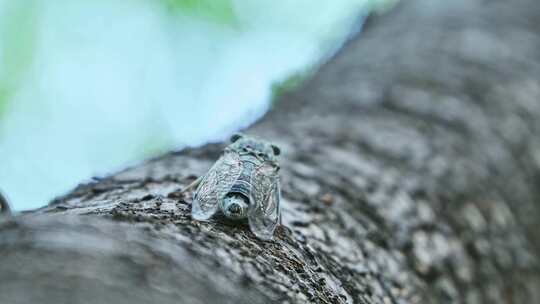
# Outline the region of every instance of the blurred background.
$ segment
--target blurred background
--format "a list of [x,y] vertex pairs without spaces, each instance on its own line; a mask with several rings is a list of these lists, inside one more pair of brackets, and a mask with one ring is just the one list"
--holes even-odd
[[0,187],[10,200],[15,211],[43,206],[55,196],[94,176],[100,176],[168,150],[198,145],[223,139],[236,130],[255,121],[267,111],[276,95],[299,82],[331,55],[352,35],[360,31],[363,18],[369,13],[390,8],[397,1],[389,0],[260,1],[256,0],[92,0],[24,1],[0,0]]

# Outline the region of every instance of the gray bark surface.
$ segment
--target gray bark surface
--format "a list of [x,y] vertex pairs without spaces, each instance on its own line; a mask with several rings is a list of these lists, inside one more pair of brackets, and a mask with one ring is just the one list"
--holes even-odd
[[190,220],[190,203],[179,194],[181,189],[206,171],[217,158],[224,145],[216,144],[170,153],[112,175],[82,185],[42,209],[0,220],[0,303],[458,303],[540,303],[539,227],[540,211],[540,7],[532,0],[499,1],[463,0],[453,1],[407,0],[386,15],[371,18],[361,36],[355,38],[300,88],[282,96],[266,116],[246,132],[273,141],[282,147],[283,226],[278,228],[272,242],[255,239],[249,228],[215,221],[203,223]]

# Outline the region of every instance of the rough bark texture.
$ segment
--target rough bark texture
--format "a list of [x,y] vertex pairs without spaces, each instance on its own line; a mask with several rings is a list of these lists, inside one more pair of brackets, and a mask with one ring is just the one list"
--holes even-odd
[[540,303],[540,239],[537,232],[540,221],[540,71],[540,9],[535,0],[496,1],[466,0],[450,1],[406,0],[386,16],[372,18],[361,36],[353,40],[301,88],[282,97],[270,113],[247,132],[274,141],[282,146],[283,223],[271,243],[257,240],[246,228],[218,222],[202,223],[190,220],[190,205],[179,196],[179,190],[208,169],[223,147],[215,144],[172,153],[80,187],[44,208],[0,222],[0,303],[306,303]]

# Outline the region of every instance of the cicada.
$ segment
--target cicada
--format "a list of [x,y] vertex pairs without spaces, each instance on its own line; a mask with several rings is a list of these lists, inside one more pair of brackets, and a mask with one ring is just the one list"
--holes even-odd
[[231,144],[225,148],[221,156],[206,174],[198,179],[183,191],[197,187],[193,197],[191,214],[193,219],[204,221],[211,219],[216,214],[220,213],[229,219],[241,221],[247,219],[251,230],[258,238],[268,240],[272,238],[275,229],[281,220],[280,201],[280,186],[278,157],[281,151],[277,146],[255,138],[235,133],[231,138]]

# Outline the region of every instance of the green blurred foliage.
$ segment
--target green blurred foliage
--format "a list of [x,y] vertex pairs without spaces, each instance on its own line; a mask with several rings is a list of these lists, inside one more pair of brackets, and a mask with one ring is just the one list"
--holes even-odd
[[191,15],[204,18],[217,23],[231,25],[237,23],[237,16],[235,15],[233,2],[229,0],[164,0],[171,12],[182,12]]
[[154,157],[157,155],[163,154],[170,150],[174,146],[175,142],[173,137],[169,134],[165,132],[166,133],[157,133],[145,134],[142,139],[140,147],[138,149],[140,152],[142,158],[149,158]]
[[5,3],[6,7],[0,17],[0,117],[4,114],[7,104],[22,81],[24,76],[28,71],[31,65],[34,55],[36,40],[36,33],[38,28],[37,11],[37,1],[10,1]]
[[4,113],[7,106],[8,98],[9,100],[10,95],[8,90],[2,87],[2,83],[0,83],[0,119],[3,115],[3,113]]
[[271,86],[271,101],[272,105],[276,105],[275,104],[283,94],[293,91],[298,88],[306,81],[310,78],[313,73],[313,68],[297,72],[292,74],[286,78],[280,81],[274,82]]
[[[359,18],[370,11],[382,12],[398,0],[281,1],[261,0],[104,0],[94,1],[0,0],[0,148],[4,165],[0,171],[0,184],[15,200],[15,209],[31,208],[68,189],[77,181],[137,160],[163,153],[171,149],[216,140],[218,135],[253,121],[255,113],[266,110],[267,98],[270,93],[272,105],[285,99],[283,95],[303,85],[329,56],[337,50]],[[214,120],[229,104],[236,109]],[[253,70],[253,82],[243,78]],[[190,112],[199,102],[202,110]],[[140,38],[133,39],[133,33],[140,33]],[[37,186],[28,189],[29,183]]]
[[[271,102],[273,106],[276,103],[282,95],[298,88],[313,75],[318,66],[316,62],[314,65],[293,73],[289,76],[282,80],[275,82],[271,85]],[[366,5],[368,13],[382,14],[394,7],[400,0],[368,0]],[[321,43],[322,46],[326,45],[331,48],[334,47],[333,41],[328,41],[325,43]]]

